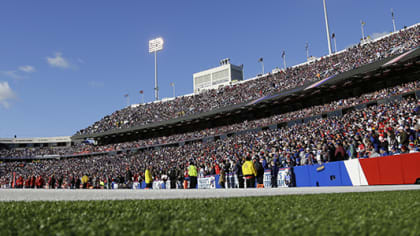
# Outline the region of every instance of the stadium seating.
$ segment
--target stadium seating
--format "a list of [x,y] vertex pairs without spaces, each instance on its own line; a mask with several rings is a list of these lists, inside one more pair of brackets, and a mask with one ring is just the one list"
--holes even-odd
[[390,57],[407,51],[411,49],[416,48],[420,45],[420,25],[415,25],[409,28],[372,42],[365,44],[361,44],[347,49],[337,54],[327,57],[323,57],[311,63],[306,63],[302,65],[289,68],[285,71],[230,86],[223,87],[217,90],[208,90],[202,93],[191,96],[182,96],[166,102],[161,101],[129,107],[116,111],[112,114],[106,116],[85,129],[80,130],[76,135],[98,133],[116,129],[120,129],[150,124],[163,121],[205,112],[219,108],[247,102],[285,90],[297,87],[354,69],[381,59]]
[[[15,183],[17,178],[24,179],[30,186],[32,177],[42,178],[46,184],[57,186],[55,179],[60,180],[62,186],[75,186],[76,180],[86,176],[92,186],[99,188],[101,184],[115,182],[127,185],[131,180],[144,178],[144,171],[147,166],[153,166],[153,175],[156,179],[175,173],[176,180],[182,180],[188,163],[192,160],[199,168],[200,176],[217,174],[222,170],[228,173],[237,173],[243,158],[249,156],[262,160],[264,168],[268,170],[274,166],[285,168],[328,163],[342,160],[367,158],[417,152],[420,144],[420,125],[418,92],[420,83],[416,80],[411,82],[365,94],[361,96],[337,100],[332,102],[272,116],[208,129],[114,144],[96,146],[88,144],[79,144],[71,147],[53,148],[33,148],[6,150],[0,150],[0,185]],[[94,133],[136,125],[146,124],[207,111],[216,108],[245,102],[280,91],[298,86],[350,70],[383,58],[402,53],[419,46],[419,26],[417,25],[374,42],[356,46],[338,54],[301,66],[289,68],[285,72],[192,96],[178,98],[172,101],[153,103],[117,111],[86,129],[78,134]],[[333,115],[323,116],[327,113]]]

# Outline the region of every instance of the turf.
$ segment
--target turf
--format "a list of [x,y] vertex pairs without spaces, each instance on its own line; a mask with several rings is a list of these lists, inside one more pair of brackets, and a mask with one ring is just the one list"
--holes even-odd
[[64,202],[0,202],[0,235],[185,235],[322,235],[420,235],[420,191],[397,191],[387,192],[303,195],[217,199],[173,200],[104,201]]

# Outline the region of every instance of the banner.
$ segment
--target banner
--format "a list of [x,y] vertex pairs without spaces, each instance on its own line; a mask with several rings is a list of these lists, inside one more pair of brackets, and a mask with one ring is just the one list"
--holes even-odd
[[238,177],[237,175],[232,173],[228,173],[226,176],[226,180],[225,185],[226,188],[239,188],[239,182]]
[[289,187],[291,178],[290,173],[290,168],[283,168],[279,170],[277,178],[277,186],[280,187]]
[[210,177],[198,178],[198,189],[215,189],[216,187],[215,177],[213,176],[208,176]]
[[267,171],[265,171],[264,174],[263,185],[264,183],[264,188],[271,188],[271,171],[269,170]]
[[141,184],[137,181],[135,182],[133,182],[132,187],[132,189],[141,189]]
[[169,179],[168,181],[157,180],[159,181],[154,181],[153,184],[152,189],[170,189],[170,183]]

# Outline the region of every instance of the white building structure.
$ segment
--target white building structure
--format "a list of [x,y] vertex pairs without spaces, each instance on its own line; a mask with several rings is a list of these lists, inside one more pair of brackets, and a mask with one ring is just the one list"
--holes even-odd
[[239,66],[234,65],[230,63],[230,59],[224,59],[220,61],[220,66],[203,71],[199,72],[193,74],[193,80],[194,94],[199,93],[204,90],[210,89],[214,89],[231,84],[232,82],[241,81],[243,80],[243,65]]

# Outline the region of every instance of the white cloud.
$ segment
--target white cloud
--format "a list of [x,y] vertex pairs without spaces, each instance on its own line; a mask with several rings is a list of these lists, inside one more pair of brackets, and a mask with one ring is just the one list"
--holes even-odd
[[55,55],[55,57],[47,57],[47,62],[50,66],[54,67],[63,68],[61,69],[66,69],[70,67],[68,60],[63,57],[61,52],[57,52]]
[[24,65],[26,66],[21,66],[18,68],[19,70],[27,73],[31,73],[36,71],[34,67],[29,65]]
[[379,38],[388,34],[390,33],[388,32],[375,32],[377,33],[373,33],[371,36],[372,40],[373,39]]
[[7,109],[8,108],[10,107],[8,100],[13,99],[15,98],[15,94],[10,87],[8,83],[9,82],[0,82],[0,105]]

